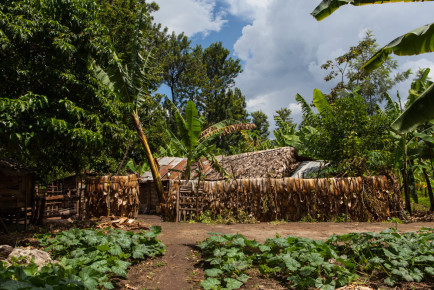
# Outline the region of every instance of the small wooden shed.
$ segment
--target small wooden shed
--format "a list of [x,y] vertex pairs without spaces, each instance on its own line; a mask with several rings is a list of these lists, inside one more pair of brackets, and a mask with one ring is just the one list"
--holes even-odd
[[29,219],[30,220],[34,210],[33,205],[35,189],[35,180],[32,171],[14,161],[2,159],[0,162],[0,218],[3,220],[8,220],[15,223],[17,223],[23,220],[26,230]]

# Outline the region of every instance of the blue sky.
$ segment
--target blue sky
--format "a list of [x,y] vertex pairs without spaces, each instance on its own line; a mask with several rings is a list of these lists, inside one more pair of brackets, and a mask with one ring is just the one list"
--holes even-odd
[[[278,108],[289,107],[293,112],[293,116],[296,121],[301,121],[301,110],[294,98],[298,92],[310,102],[315,87],[327,93],[334,83],[327,83],[323,79],[327,73],[319,68],[326,61],[342,54],[361,40],[366,30],[372,30],[380,45],[385,45],[395,38],[417,27],[433,22],[434,2],[414,3],[400,3],[355,7],[349,5],[342,7],[329,17],[319,23],[310,14],[321,0],[153,0],[160,6],[160,10],[154,16],[156,21],[178,33],[183,32],[195,43],[201,44],[205,47],[214,42],[221,41],[226,48],[230,49],[233,56],[241,59],[244,71],[236,78],[236,84],[247,98],[247,111],[263,110],[269,117],[270,125],[273,125],[272,115]],[[396,57],[402,70],[410,68],[415,71],[420,67],[430,67],[434,79],[434,53],[408,57]],[[410,80],[392,89],[393,97],[398,89],[402,97],[407,95]]]

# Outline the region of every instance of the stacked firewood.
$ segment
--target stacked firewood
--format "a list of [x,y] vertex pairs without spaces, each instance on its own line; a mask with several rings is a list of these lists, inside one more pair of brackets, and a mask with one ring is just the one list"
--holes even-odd
[[139,206],[139,190],[138,181],[136,175],[130,175],[126,176],[112,176],[90,177],[86,177],[85,203],[87,216],[89,218],[92,216],[97,217],[114,215],[115,216],[123,216],[131,218],[137,218]]

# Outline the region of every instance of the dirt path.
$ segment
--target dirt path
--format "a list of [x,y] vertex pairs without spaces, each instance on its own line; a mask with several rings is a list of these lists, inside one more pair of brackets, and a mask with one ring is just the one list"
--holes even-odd
[[[232,233],[230,234],[240,233],[249,239],[255,239],[260,242],[264,242],[268,238],[278,235],[283,236],[291,235],[316,239],[325,239],[334,233],[339,234],[354,232],[379,232],[390,227],[397,227],[399,231],[418,231],[422,226],[434,228],[434,222],[415,223],[407,224],[374,223],[285,223],[274,225],[268,223],[254,224],[216,225],[180,223],[172,223],[164,222],[157,216],[142,215],[138,217],[151,225],[162,225],[162,232],[158,238],[167,246],[167,251],[165,256],[135,266],[129,271],[128,280],[124,281],[121,286],[125,289],[160,289],[164,290],[187,289],[199,289],[200,282],[203,278],[203,273],[198,264],[200,254],[193,249],[195,245],[206,238],[209,232]],[[269,285],[270,281],[265,281],[263,285],[254,284],[256,289],[276,289]]]

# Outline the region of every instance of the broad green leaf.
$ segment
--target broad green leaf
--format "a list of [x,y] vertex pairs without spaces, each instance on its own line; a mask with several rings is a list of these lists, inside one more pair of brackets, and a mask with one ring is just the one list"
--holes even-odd
[[226,283],[226,288],[229,289],[236,289],[240,288],[243,284],[242,282],[232,278],[224,278],[224,280]]
[[416,55],[420,54],[434,51],[434,22],[417,28],[395,39],[375,53],[361,68],[369,72],[377,68],[387,59],[388,55],[392,53],[399,56],[408,55]]
[[422,271],[421,271],[417,268],[413,268],[415,269],[410,270],[410,275],[413,279],[416,282],[420,282],[422,281],[424,276]]
[[189,100],[186,107],[186,122],[188,133],[189,141],[188,145],[189,146],[191,151],[197,144],[201,133],[201,123],[198,118],[198,112],[196,107],[193,101]]
[[355,6],[359,6],[371,4],[381,4],[397,2],[416,2],[433,1],[431,0],[382,0],[384,1],[376,0],[323,0],[315,9],[311,14],[316,20],[320,21],[329,16],[340,7],[344,5],[350,4]]
[[313,267],[309,266],[305,266],[299,269],[301,270],[299,271],[300,275],[304,276],[308,276],[316,269]]
[[244,274],[242,274],[238,276],[237,275],[237,280],[242,281],[240,282],[246,283],[250,277],[247,275],[243,273]]
[[300,268],[301,264],[296,260],[289,255],[286,255],[282,257],[283,262],[284,260],[285,265],[288,269],[288,270],[293,272],[297,271],[298,268]]
[[159,235],[162,231],[162,230],[161,226],[153,226],[149,229],[156,235]]
[[86,288],[91,289],[96,289],[98,284],[98,282],[96,278],[94,278],[99,276],[99,272],[94,269],[90,267],[86,267],[81,271],[80,271],[79,275]]
[[434,276],[434,267],[426,267],[425,266],[424,271],[430,275]]
[[206,290],[217,289],[218,289],[220,285],[221,285],[219,280],[215,278],[208,278],[201,282],[202,287]]
[[326,112],[330,110],[330,105],[325,97],[320,90],[316,89],[314,89],[313,96],[313,102],[316,108],[318,109],[319,113]]
[[206,276],[211,277],[216,277],[224,273],[223,272],[223,271],[217,268],[213,268],[205,270],[205,272]]
[[386,278],[383,282],[385,282],[383,283],[390,286],[394,286],[396,282],[395,280],[394,280],[390,277]]
[[407,108],[391,125],[391,128],[395,131],[399,133],[406,133],[416,129],[420,125],[424,123],[434,119],[434,83],[428,89]]

